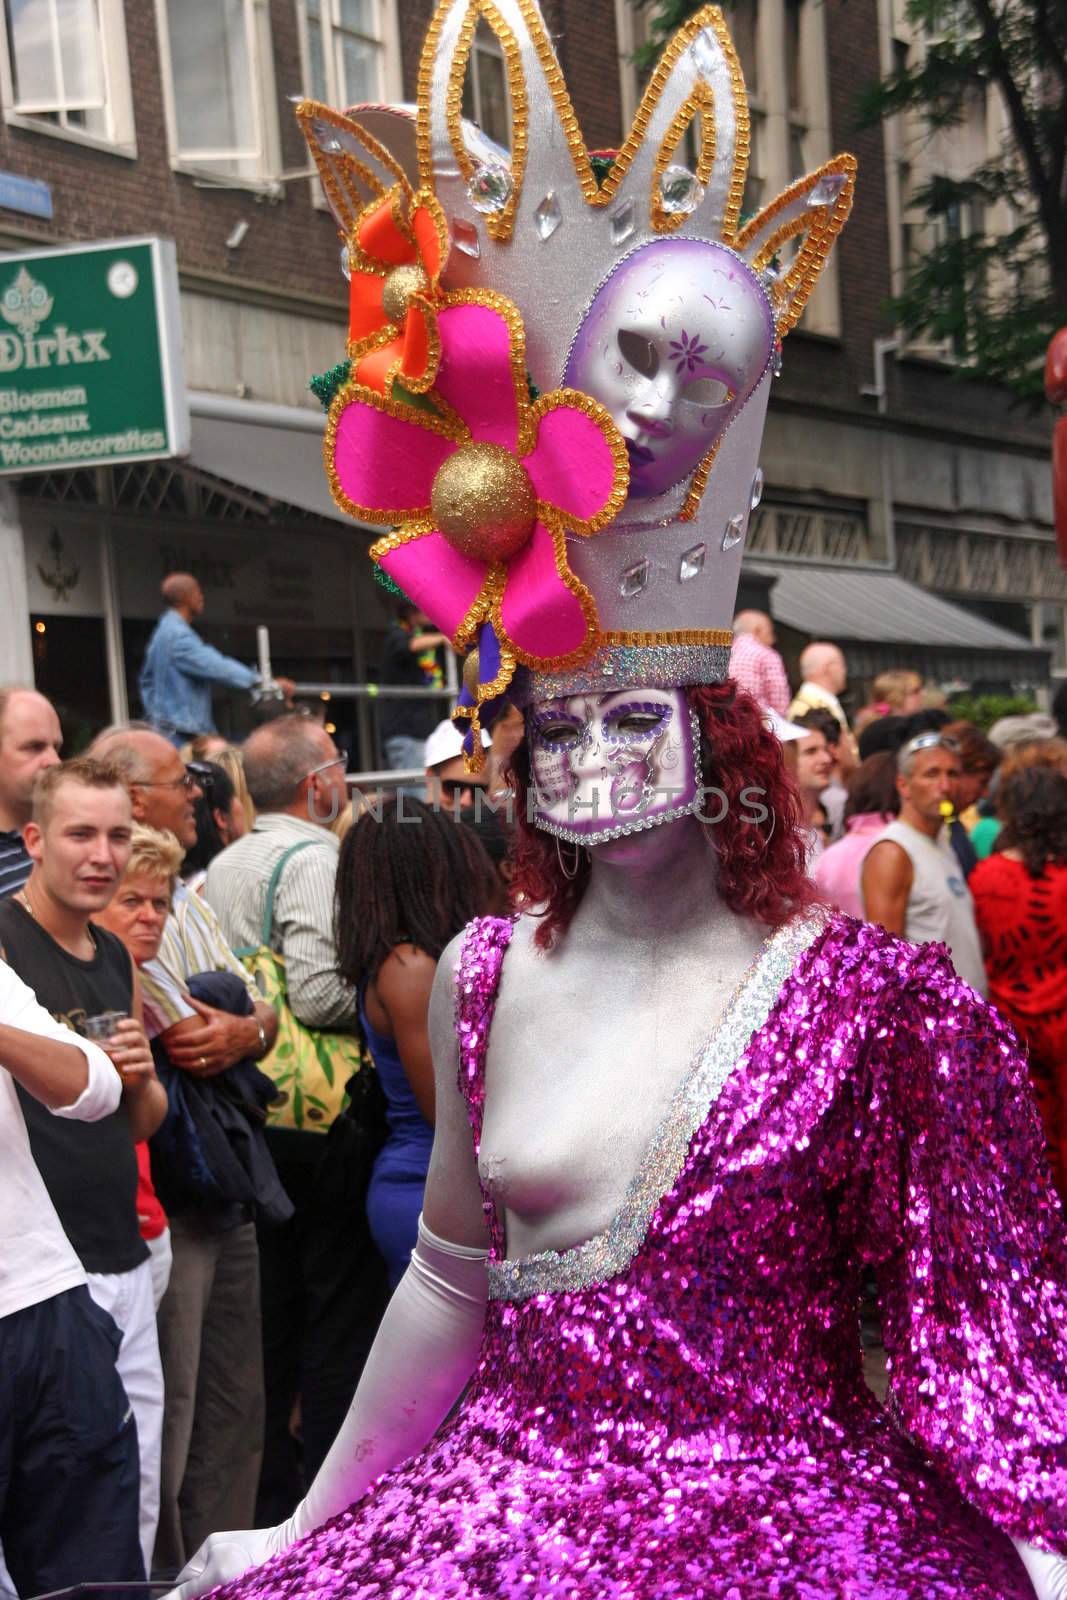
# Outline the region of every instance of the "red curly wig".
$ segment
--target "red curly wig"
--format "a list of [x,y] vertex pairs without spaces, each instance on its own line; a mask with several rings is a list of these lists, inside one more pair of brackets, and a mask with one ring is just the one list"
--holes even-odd
[[[719,892],[733,911],[748,914],[772,928],[782,924],[816,897],[807,875],[800,798],[783,764],[781,747],[752,696],[731,682],[690,687],[685,694],[700,723],[704,788],[722,791],[707,804],[709,812],[723,812],[721,820],[704,826],[717,855]],[[515,791],[516,827],[512,842],[510,890],[525,903],[546,907],[534,942],[546,950],[566,931],[585,890],[590,868],[588,853],[579,851],[577,874],[570,880],[561,871],[556,839],[527,821],[527,799],[531,784],[528,748],[524,740],[511,757],[511,773]],[[769,813],[765,821],[752,821],[758,804]]]

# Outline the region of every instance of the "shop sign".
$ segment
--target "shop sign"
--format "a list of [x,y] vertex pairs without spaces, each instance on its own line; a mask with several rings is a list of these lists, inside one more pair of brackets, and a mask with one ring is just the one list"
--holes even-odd
[[189,449],[189,419],[182,367],[176,257],[173,242],[156,238],[141,238],[0,255],[0,475],[77,468],[181,455]]
[[53,214],[53,199],[51,189],[47,182],[0,170],[0,207],[51,220]]

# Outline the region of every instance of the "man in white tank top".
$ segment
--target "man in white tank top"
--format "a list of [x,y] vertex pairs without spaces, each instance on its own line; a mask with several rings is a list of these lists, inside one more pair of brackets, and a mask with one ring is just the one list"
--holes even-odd
[[913,942],[941,941],[948,947],[958,974],[982,995],[986,993],[986,977],[971,896],[956,855],[950,843],[943,808],[954,801],[954,789],[961,772],[960,757],[953,743],[934,731],[911,739],[899,752],[897,784],[902,803],[899,817],[880,834],[863,862],[861,885],[866,917]]

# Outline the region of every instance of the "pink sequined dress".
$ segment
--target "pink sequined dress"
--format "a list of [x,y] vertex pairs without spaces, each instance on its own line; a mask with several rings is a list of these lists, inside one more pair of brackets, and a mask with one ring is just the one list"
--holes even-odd
[[[610,1227],[576,1248],[510,1261],[492,1208],[491,1296],[479,1365],[462,1405],[421,1454],[383,1476],[363,1500],[276,1559],[216,1593],[243,1599],[566,1596],[574,1600],[835,1600],[1029,1600],[1033,1592],[1007,1535],[1067,1551],[1067,1264],[1060,1211],[1048,1184],[1023,1061],[1010,1028],[957,978],[940,947],[917,948],[838,916],[807,919],[773,934],[678,1094]],[[463,1081],[476,1145],[480,1134],[486,1041],[511,924],[489,919],[469,928],[457,986]],[[889,1410],[880,1408],[863,1383],[856,1308],[862,1276],[877,1273],[891,1365]]]

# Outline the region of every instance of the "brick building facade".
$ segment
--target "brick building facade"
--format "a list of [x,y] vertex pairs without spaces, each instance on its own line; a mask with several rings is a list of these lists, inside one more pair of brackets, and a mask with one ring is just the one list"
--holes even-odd
[[[53,197],[50,221],[0,207],[0,250],[156,233],[177,242],[186,381],[191,395],[192,449],[188,461],[34,474],[0,480],[0,564],[15,611],[0,678],[36,676],[84,728],[137,706],[132,684],[166,568],[192,565],[206,585],[205,633],[232,654],[253,655],[255,621],[270,623],[276,667],[304,680],[341,681],[372,676],[384,612],[364,558],[367,534],[333,514],[318,463],[319,415],[306,381],[343,355],[345,299],[336,228],[317,191],[289,100],[307,92],[332,100],[411,98],[431,0],[249,0],[230,8],[196,0],[79,0],[79,67],[53,42],[51,59],[24,19],[56,15],[44,0],[31,0],[0,27],[0,171],[46,181]],[[888,0],[761,0],[738,0],[759,135],[754,163],[767,200],[788,178],[793,153],[809,168],[836,149],[853,149],[861,161],[857,205],[828,278],[786,347],[785,369],[773,395],[763,460],[768,492],[748,534],[752,568],[794,649],[810,630],[799,591],[824,595],[824,631],[846,643],[859,677],[917,651],[892,637],[857,637],[835,588],[835,574],[850,568],[898,578],[985,616],[969,648],[952,636],[952,613],[929,613],[919,654],[933,676],[1036,682],[1047,660],[1025,646],[1045,643],[1062,659],[1064,582],[1053,555],[1046,430],[1009,410],[1002,397],[956,382],[948,365],[897,348],[885,313],[894,262],[892,164],[884,130],[855,130],[856,89],[877,75],[894,25]],[[629,51],[641,19],[626,0],[545,0],[544,11],[590,149],[616,146],[636,92]],[[337,703],[340,731],[358,735],[362,761],[375,759],[372,721]],[[74,586],[49,581],[78,568]]]

